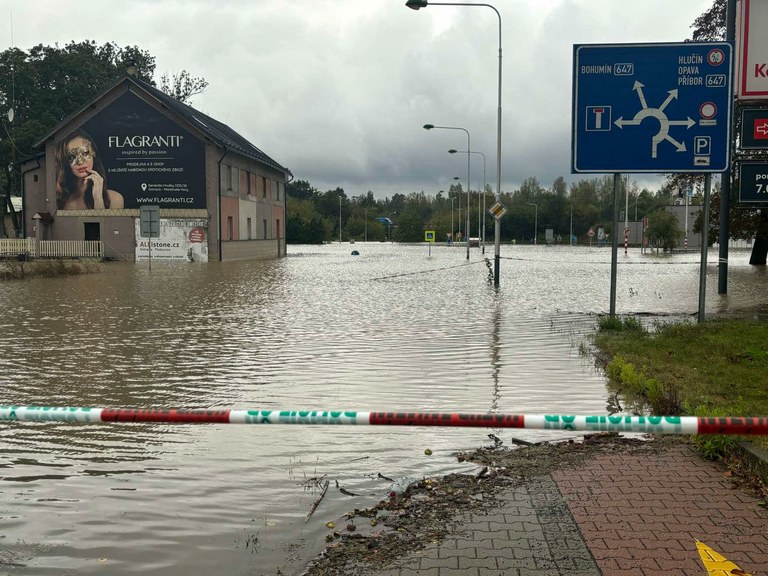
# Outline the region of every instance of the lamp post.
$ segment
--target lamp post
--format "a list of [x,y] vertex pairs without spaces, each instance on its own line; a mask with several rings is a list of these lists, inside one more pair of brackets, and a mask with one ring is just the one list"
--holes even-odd
[[450,244],[454,243],[453,242],[454,236],[454,198],[452,195],[451,200],[451,240]]
[[[458,222],[458,231],[460,238],[462,235],[462,228],[461,221],[462,223],[461,215],[462,211],[461,204],[461,196],[459,193],[458,198],[458,209],[457,209],[459,213]],[[456,175],[453,179],[453,180],[458,181],[462,179]]]
[[534,239],[534,245],[537,245],[537,203],[531,202],[526,202],[526,204],[535,206],[535,220]]
[[342,240],[342,215],[341,217],[342,211],[342,198],[340,194],[339,197],[339,241],[341,244]]
[[569,245],[573,246],[573,203],[571,200],[570,207],[570,228],[569,241]]
[[451,148],[448,153],[453,154],[459,153],[474,154],[480,154],[483,158],[483,177],[482,200],[482,206],[481,208],[480,194],[478,200],[478,227],[480,239],[479,241],[482,246],[481,250],[484,255],[485,251],[485,227],[484,223],[485,217],[485,199],[486,177],[486,157],[483,152],[473,151],[459,151]]
[[390,214],[387,220],[388,220],[388,234],[390,242],[391,243],[393,243],[392,235],[391,230],[392,226],[392,222],[391,217],[398,214],[397,213],[396,211]]
[[364,240],[367,244],[367,213],[369,209],[370,208],[365,208],[365,212],[364,210],[365,215],[364,222],[365,222],[364,227]]
[[[467,249],[466,258],[468,261],[470,257],[470,245],[469,247],[470,229],[469,213],[470,203],[470,157],[468,153],[467,160],[467,192],[466,215],[466,229],[465,227]],[[460,127],[444,126],[438,126],[431,124],[426,124],[422,127],[427,130],[436,129],[461,130],[465,132],[467,136],[467,149],[471,151],[470,138],[470,134],[468,130]]]
[[[501,15],[495,7],[489,4],[479,3],[478,4],[457,2],[432,2],[431,5],[458,6],[481,6],[490,8],[495,12],[498,18],[499,26],[498,71],[498,98],[497,121],[497,185],[495,197],[496,203],[500,202],[501,172],[501,147],[502,107],[501,101],[502,89],[502,22]],[[500,237],[501,229],[499,219],[495,219],[495,229],[494,286],[499,287],[500,267]],[[405,5],[413,10],[417,10],[421,8],[426,8],[430,3],[426,0],[407,0]]]

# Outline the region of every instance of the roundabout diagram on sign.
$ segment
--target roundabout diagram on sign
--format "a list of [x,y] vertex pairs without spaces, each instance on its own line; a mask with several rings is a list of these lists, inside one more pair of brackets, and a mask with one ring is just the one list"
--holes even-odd
[[651,157],[656,158],[659,144],[666,140],[676,148],[677,152],[687,152],[685,141],[678,141],[669,134],[671,126],[685,126],[688,130],[697,123],[689,116],[684,120],[670,120],[664,111],[670,103],[678,98],[678,89],[668,90],[668,96],[658,108],[649,107],[643,92],[644,84],[635,81],[633,87],[640,101],[641,108],[635,115],[632,120],[626,120],[620,117],[613,123],[622,130],[624,126],[640,125],[647,118],[655,118],[659,123],[659,131],[651,138]]

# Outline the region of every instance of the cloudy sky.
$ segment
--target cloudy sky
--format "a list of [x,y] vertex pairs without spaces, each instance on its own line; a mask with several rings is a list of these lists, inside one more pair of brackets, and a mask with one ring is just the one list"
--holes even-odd
[[[466,150],[466,133],[456,130],[423,130],[424,123],[467,128],[471,136],[471,149],[486,154],[486,181],[495,187],[499,19],[488,7],[431,6],[416,12],[405,7],[403,0],[7,0],[1,0],[0,43],[26,50],[37,44],[59,44],[86,39],[141,47],[156,57],[157,75],[185,70],[210,82],[207,92],[192,99],[192,106],[226,123],[287,168],[322,191],[341,186],[349,197],[373,192],[377,198],[420,191],[431,195],[449,187],[454,176],[466,177],[466,155],[448,155],[449,148]],[[692,21],[712,5],[712,0],[492,0],[502,19],[503,76],[502,85],[502,191],[514,190],[526,178],[535,177],[548,188],[559,175],[572,182],[591,175],[570,175],[570,163],[573,43],[676,42],[690,37]],[[472,154],[472,188],[482,184],[483,157]],[[651,187],[660,180],[638,174],[636,180]]]

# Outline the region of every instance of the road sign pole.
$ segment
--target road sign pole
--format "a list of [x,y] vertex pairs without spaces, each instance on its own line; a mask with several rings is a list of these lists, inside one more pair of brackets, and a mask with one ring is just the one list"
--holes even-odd
[[710,227],[709,219],[710,213],[710,202],[711,174],[707,173],[705,177],[704,188],[704,199],[701,250],[700,276],[699,287],[699,296],[698,323],[705,321],[705,304],[706,282],[706,273],[708,249],[708,234]]
[[[719,261],[718,274],[718,294],[727,294],[728,272],[728,242],[730,234],[729,225],[730,200],[731,184],[731,168],[730,165],[723,174],[721,180],[720,203]],[[736,0],[727,0],[726,11],[726,41],[735,42]],[[742,122],[742,133],[744,133],[744,125]]]
[[611,274],[610,297],[610,316],[612,319],[615,315],[616,307],[617,275],[618,230],[619,222],[619,206],[621,186],[621,175],[618,173],[614,173],[614,212],[613,223],[612,246]]

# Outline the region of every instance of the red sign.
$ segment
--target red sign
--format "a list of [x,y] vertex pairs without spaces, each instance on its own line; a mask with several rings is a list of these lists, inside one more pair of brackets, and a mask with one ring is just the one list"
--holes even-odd
[[768,139],[768,118],[754,118],[753,133],[753,139]]
[[188,237],[190,242],[195,243],[201,243],[205,241],[205,233],[203,229],[196,227],[189,232]]

